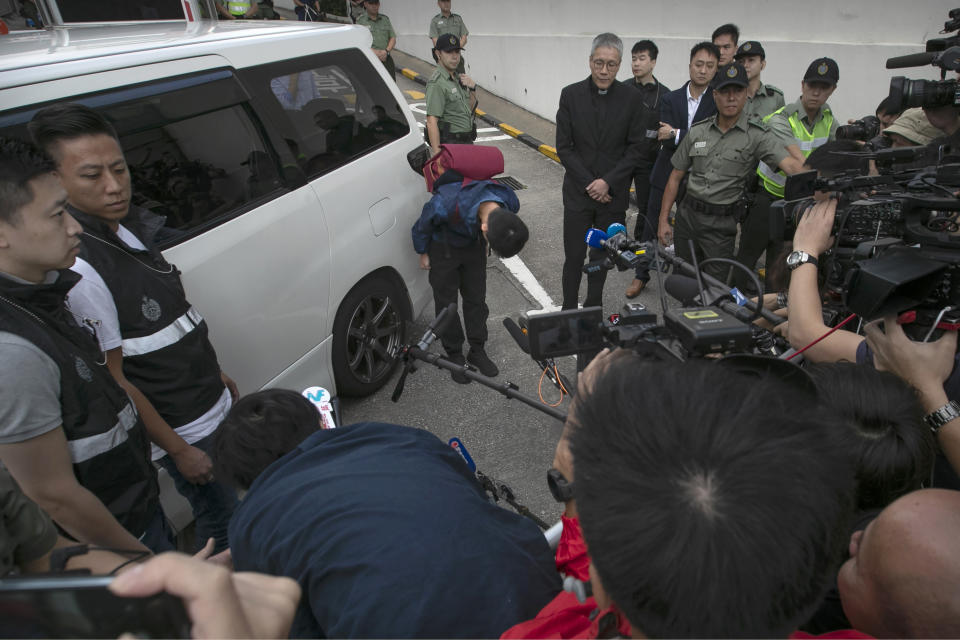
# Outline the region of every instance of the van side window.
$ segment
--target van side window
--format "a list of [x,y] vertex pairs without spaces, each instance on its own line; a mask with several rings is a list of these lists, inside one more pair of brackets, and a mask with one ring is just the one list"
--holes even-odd
[[[134,204],[166,217],[166,227],[158,237],[163,247],[167,247],[228,220],[305,182],[300,169],[284,145],[277,151],[269,144],[260,123],[253,115],[248,96],[234,74],[229,69],[219,69],[91,94],[69,97],[69,101],[84,104],[103,113],[116,129],[131,173]],[[35,105],[25,109],[0,114],[0,133],[27,138],[26,125],[37,111],[47,105]]]
[[131,171],[135,203],[167,217],[167,227],[186,233],[203,230],[238,214],[283,187],[280,164],[269,151],[249,113],[242,90],[231,77],[161,93],[133,101],[106,105],[101,110],[116,126]]
[[359,49],[348,49],[249,68],[239,72],[258,108],[275,128],[306,175],[315,178],[375,149],[405,136],[410,131],[405,114],[382,78]]

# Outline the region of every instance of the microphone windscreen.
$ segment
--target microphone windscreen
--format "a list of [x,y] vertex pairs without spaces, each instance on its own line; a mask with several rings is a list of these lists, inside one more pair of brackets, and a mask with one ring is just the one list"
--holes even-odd
[[620,223],[613,223],[608,226],[606,233],[607,237],[611,237],[619,233],[626,235],[627,233],[626,227]]
[[608,239],[609,235],[600,229],[590,228],[585,235],[585,241],[591,248],[602,248],[602,242]]
[[891,69],[906,68],[930,65],[937,56],[937,53],[923,52],[889,58],[886,62],[886,68]]
[[694,299],[701,293],[696,279],[680,275],[672,274],[665,279],[664,284],[665,291],[672,297],[678,300],[685,305],[689,305],[694,304]]

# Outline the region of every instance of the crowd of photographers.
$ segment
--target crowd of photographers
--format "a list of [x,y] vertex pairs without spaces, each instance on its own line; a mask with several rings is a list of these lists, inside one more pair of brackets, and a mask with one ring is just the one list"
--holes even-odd
[[[585,228],[623,220],[631,181],[649,180],[636,234],[670,244],[686,258],[739,258],[748,271],[757,265],[741,250],[749,236],[767,253],[765,290],[749,292],[787,320],[776,327],[810,364],[755,357],[677,360],[649,348],[602,351],[580,375],[551,471],[564,512],[562,536],[554,552],[534,522],[492,504],[458,454],[426,431],[373,422],[326,430],[314,404],[293,391],[267,390],[239,399],[210,347],[202,317],[186,303],[178,273],[156,250],[151,216],[129,205],[129,175],[116,135],[97,112],[71,104],[40,111],[31,130],[39,146],[0,140],[0,349],[3,353],[0,458],[9,474],[0,475],[0,572],[77,568],[120,574],[110,588],[125,597],[167,591],[183,598],[197,637],[602,637],[628,636],[955,637],[960,634],[960,403],[960,370],[956,326],[912,341],[896,314],[866,323],[862,334],[829,326],[823,311],[819,261],[833,249],[839,199],[822,192],[805,204],[788,245],[771,242],[764,209],[784,194],[785,175],[813,169],[822,178],[874,171],[859,142],[836,140],[838,125],[826,102],[840,76],[831,58],[814,60],[801,82],[801,99],[789,106],[758,78],[767,61],[762,46],[726,24],[691,52],[690,82],[668,94],[651,75],[658,51],[648,40],[634,48],[636,89],[615,81],[623,46],[613,34],[599,35],[590,52],[590,77],[564,90],[558,122],[558,153],[566,169],[564,234],[572,239],[564,275],[564,307],[576,308]],[[905,113],[886,100],[878,108],[872,147],[927,144],[910,162],[942,164],[960,129],[960,109],[942,105]],[[171,553],[137,564],[148,552],[169,550],[151,457],[167,467],[198,512],[212,510],[210,541],[194,559]],[[159,352],[172,348],[186,361],[206,363],[174,392],[144,372],[173,367]],[[81,325],[96,303],[116,315],[114,342],[95,341]],[[87,277],[102,286],[76,301],[76,257],[82,250]],[[841,134],[873,139],[875,127],[866,118]],[[150,332],[156,322],[181,328],[178,334]],[[598,300],[602,278],[588,284],[588,300]],[[117,360],[121,342],[138,355]],[[729,269],[711,269],[720,280],[732,277]],[[621,100],[637,112],[616,114]],[[621,153],[611,155],[611,128]]]

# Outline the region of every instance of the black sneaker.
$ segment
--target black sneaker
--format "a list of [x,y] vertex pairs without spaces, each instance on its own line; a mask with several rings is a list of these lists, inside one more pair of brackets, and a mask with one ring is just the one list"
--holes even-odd
[[[466,375],[463,370],[458,370],[456,371],[451,371],[451,376],[454,381],[460,384],[467,384],[471,381]],[[461,353],[447,355],[447,359],[456,364],[462,366],[466,364],[466,360]]]
[[468,356],[467,361],[474,365],[485,376],[490,377],[494,377],[499,374],[499,370],[495,363],[490,359],[482,348],[471,348]]

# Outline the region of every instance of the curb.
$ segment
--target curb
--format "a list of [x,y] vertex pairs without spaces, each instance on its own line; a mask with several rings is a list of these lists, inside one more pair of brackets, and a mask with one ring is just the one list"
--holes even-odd
[[[530,135],[508,124],[504,123],[482,110],[478,108],[475,113],[481,120],[495,127],[554,161],[559,163],[560,161],[555,148],[542,142]],[[423,75],[408,68],[401,68],[400,72],[407,78],[425,86],[428,82]]]

